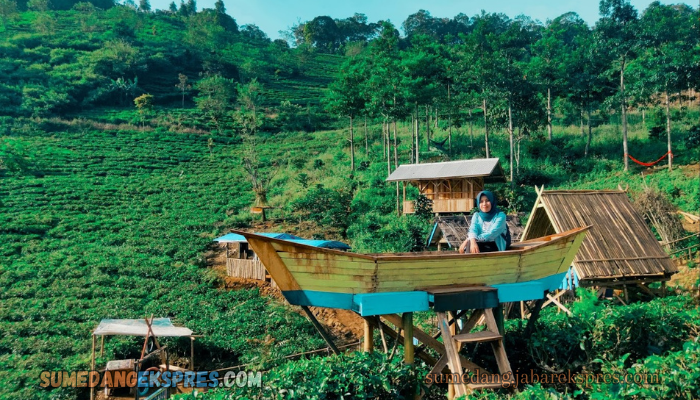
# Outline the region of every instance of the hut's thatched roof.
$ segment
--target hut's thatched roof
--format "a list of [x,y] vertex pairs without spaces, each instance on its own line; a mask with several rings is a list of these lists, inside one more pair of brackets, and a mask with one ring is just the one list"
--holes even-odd
[[642,217],[632,205],[624,191],[539,191],[539,195],[522,236],[522,241],[561,232],[578,227],[591,225],[592,227],[583,242],[573,263],[580,281],[590,283],[602,281],[643,281],[664,280],[677,271],[676,266],[662,248]]

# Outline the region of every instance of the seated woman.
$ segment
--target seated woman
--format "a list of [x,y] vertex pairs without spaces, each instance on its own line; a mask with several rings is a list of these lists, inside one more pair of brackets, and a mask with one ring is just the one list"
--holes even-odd
[[504,251],[511,245],[511,236],[506,221],[506,215],[498,209],[495,195],[489,191],[482,191],[477,195],[478,206],[480,211],[474,214],[471,221],[467,238],[459,248],[459,252],[463,254],[469,253],[474,254],[482,252],[497,251]]

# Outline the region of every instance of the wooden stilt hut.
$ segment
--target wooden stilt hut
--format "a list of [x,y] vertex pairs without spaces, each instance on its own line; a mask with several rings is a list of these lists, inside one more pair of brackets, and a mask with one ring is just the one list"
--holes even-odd
[[454,213],[469,212],[475,207],[474,198],[483,189],[485,183],[507,182],[498,158],[489,158],[433,163],[400,165],[385,181],[389,182],[403,182],[403,213],[415,213],[415,200],[406,200],[406,183],[416,186],[421,194],[432,201],[432,212],[437,213]]
[[548,191],[536,188],[538,197],[522,236],[522,241],[564,231],[576,226],[592,226],[572,264],[579,286],[612,287],[625,288],[630,285],[637,285],[647,293],[648,289],[643,285],[653,282],[666,282],[677,270],[676,266],[660,245],[643,218],[630,202],[626,192],[606,190],[598,191],[589,190],[567,191],[556,190]]

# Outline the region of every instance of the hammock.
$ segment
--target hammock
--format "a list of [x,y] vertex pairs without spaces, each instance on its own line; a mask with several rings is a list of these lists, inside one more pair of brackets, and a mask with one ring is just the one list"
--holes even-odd
[[627,155],[631,160],[640,165],[647,167],[653,166],[663,160],[669,153],[672,159],[674,157],[670,150],[668,152],[666,153],[656,161],[648,163],[642,162],[636,159],[630,155],[628,153]]

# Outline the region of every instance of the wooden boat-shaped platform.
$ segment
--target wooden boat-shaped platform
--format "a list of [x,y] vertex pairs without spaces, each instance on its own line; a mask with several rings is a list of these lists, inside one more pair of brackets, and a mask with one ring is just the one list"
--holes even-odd
[[[412,303],[398,308],[427,307],[430,291],[469,286],[497,286],[502,302],[542,298],[545,290],[555,290],[570,266],[582,242],[589,227],[584,227],[557,234],[513,244],[508,251],[473,254],[460,254],[452,251],[407,253],[361,254],[315,247],[240,231],[231,231],[244,236],[287,299],[291,304],[353,309],[366,316],[375,311],[362,310],[362,301],[380,306],[384,303]],[[519,297],[534,297],[516,299],[498,286],[529,283],[533,289]],[[398,307],[387,307],[392,310]]]

